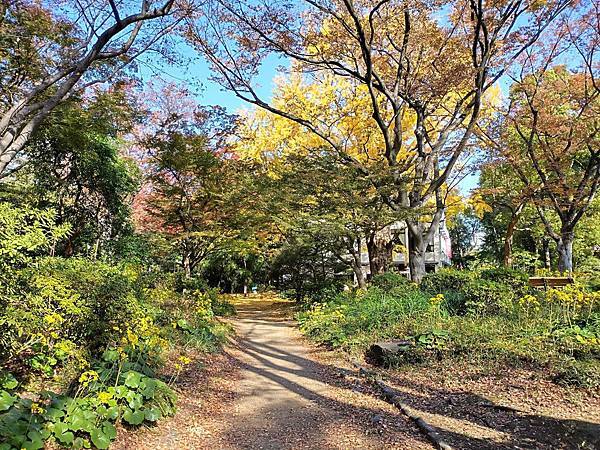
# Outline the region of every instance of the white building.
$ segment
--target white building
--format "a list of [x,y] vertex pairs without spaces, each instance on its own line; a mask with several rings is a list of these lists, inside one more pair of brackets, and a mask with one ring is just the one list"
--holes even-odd
[[[426,270],[430,272],[434,271],[451,263],[451,256],[450,238],[444,221],[443,220],[434,234],[432,241],[427,244],[425,258]],[[394,235],[396,240],[399,244],[397,247],[398,251],[394,251],[391,265],[395,271],[402,273],[410,277],[408,262],[408,245],[409,239],[408,228],[404,222],[400,221],[390,225],[390,232]],[[370,269],[368,249],[364,243],[361,249],[361,260],[364,274],[370,277]]]

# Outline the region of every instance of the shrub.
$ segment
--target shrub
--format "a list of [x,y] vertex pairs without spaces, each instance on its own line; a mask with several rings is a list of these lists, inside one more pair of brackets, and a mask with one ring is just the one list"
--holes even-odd
[[213,311],[216,316],[221,316],[226,317],[235,316],[237,312],[235,307],[223,297],[219,295],[215,295],[214,298],[211,298],[211,307]]
[[17,268],[23,267],[32,262],[34,256],[38,256],[52,250],[56,243],[66,236],[70,230],[70,225],[57,225],[55,221],[56,212],[50,209],[44,210],[25,207],[17,207],[5,202],[0,202],[0,277]]
[[103,263],[80,259],[45,258],[32,267],[19,272],[20,293],[6,297],[4,307],[0,314],[0,326],[3,330],[0,346],[0,355],[9,363],[19,361],[48,376],[53,374],[55,366],[65,362],[71,357],[81,358],[103,348],[115,338],[115,329],[126,329],[127,325],[144,317],[143,308],[135,297],[132,282],[116,268]]
[[514,294],[521,296],[526,294],[531,291],[529,284],[529,275],[525,272],[519,270],[503,267],[496,268],[492,268],[481,271],[480,276],[482,279],[491,281],[505,285],[510,289],[516,293]]
[[311,309],[298,315],[300,327],[305,333],[320,343],[336,347],[352,347],[366,341],[393,336],[397,324],[406,318],[414,318],[428,310],[430,305],[427,295],[417,290],[406,290],[401,294],[397,292],[390,294],[377,287],[370,287],[366,292],[360,291],[353,293],[341,293],[331,302],[314,304]]
[[375,286],[381,289],[386,292],[390,292],[392,289],[398,288],[402,288],[401,289],[415,286],[407,277],[397,273],[391,272],[387,272],[382,274],[378,274],[373,277],[371,282],[373,286]]
[[115,422],[122,421],[130,425],[136,426],[145,422],[152,423],[175,412],[176,395],[172,389],[163,381],[135,370],[139,365],[137,361],[114,349],[104,352],[102,359],[93,364],[93,368],[81,373],[72,395],[61,395],[51,392],[45,392],[34,400],[20,396],[15,391],[18,385],[13,377],[5,377],[0,389],[0,437],[5,444],[0,445],[0,449],[11,448],[40,449],[44,447],[44,441],[52,439],[62,446],[73,448],[89,448],[93,446],[100,449],[106,449],[115,438],[117,433]]
[[517,365],[525,363],[532,367],[542,368],[556,375],[555,380],[570,384],[589,387],[598,386],[600,347],[600,295],[577,285],[570,285],[563,289],[552,289],[545,292],[529,290],[524,273],[502,269],[483,271],[480,278],[476,272],[462,272],[450,269],[427,275],[420,289],[407,284],[397,288],[385,277],[370,286],[367,290],[340,294],[327,302],[318,304],[298,316],[302,331],[317,342],[346,349],[365,349],[378,340],[393,339],[407,340],[413,342],[406,349],[387,361],[390,365],[424,363],[445,358],[466,358],[473,362]]
[[525,272],[515,269],[504,267],[497,267],[495,268],[485,269],[480,272],[480,277],[483,279],[515,286],[528,284],[529,275]]
[[423,279],[419,287],[424,291],[431,294],[444,293],[452,291],[457,292],[461,292],[465,284],[466,284],[475,278],[474,272],[464,271],[447,268],[449,269],[442,269],[436,272],[428,273]]
[[562,364],[554,379],[557,383],[566,385],[586,388],[591,389],[596,389],[600,387],[600,362],[596,359],[579,361],[573,357]]
[[503,305],[511,302],[516,298],[514,293],[507,285],[500,283],[483,279],[482,280],[473,279],[466,283],[461,290],[464,296],[464,306],[460,312],[478,315],[487,314],[497,314]]

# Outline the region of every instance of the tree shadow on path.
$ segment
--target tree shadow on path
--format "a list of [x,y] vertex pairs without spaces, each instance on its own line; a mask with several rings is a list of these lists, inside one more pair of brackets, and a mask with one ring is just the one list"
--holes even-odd
[[[236,323],[238,331],[237,345],[239,350],[238,362],[245,374],[235,424],[227,430],[235,444],[230,448],[408,448],[431,448],[428,441],[400,411],[392,412],[377,402],[360,402],[361,397],[376,395],[372,388],[353,377],[352,371],[316,361],[310,357],[309,352],[297,335],[289,318],[290,304],[258,302],[240,307]],[[457,448],[488,449],[528,448],[535,449],[600,448],[600,425],[592,422],[559,419],[505,409],[476,394],[466,391],[458,392],[412,383],[409,389],[399,393],[405,402],[422,413],[425,418],[437,426],[443,438]],[[340,438],[331,430],[341,430],[345,433],[368,431],[374,433],[361,441],[333,442]]]

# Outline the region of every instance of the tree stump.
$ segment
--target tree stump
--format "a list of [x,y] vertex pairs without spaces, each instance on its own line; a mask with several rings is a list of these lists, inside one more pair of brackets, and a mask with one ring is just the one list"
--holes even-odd
[[379,342],[372,344],[366,352],[366,358],[368,362],[374,365],[381,366],[386,365],[394,357],[400,355],[410,349],[413,345],[412,341],[402,340],[395,340],[393,341]]

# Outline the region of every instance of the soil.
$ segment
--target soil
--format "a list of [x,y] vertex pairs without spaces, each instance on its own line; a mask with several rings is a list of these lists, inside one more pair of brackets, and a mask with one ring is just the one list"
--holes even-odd
[[[432,449],[432,444],[405,415],[379,398],[379,391],[356,371],[344,355],[313,346],[301,336],[291,318],[292,304],[275,297],[237,298],[238,316],[231,321],[236,329],[236,336],[222,354],[203,356],[180,377],[177,386],[179,397],[178,412],[173,418],[161,421],[156,427],[121,431],[113,448],[122,449]],[[403,400],[439,431],[442,439],[458,449],[600,449],[600,393],[557,386],[535,370],[486,367],[480,365],[440,363],[434,366],[380,371],[387,384],[397,390]]]
[[121,430],[113,448],[118,449],[353,449],[432,449],[431,445],[410,420],[398,413],[396,409],[379,398],[369,385],[352,376],[353,371],[339,367],[319,357],[320,351],[306,343],[290,318],[291,304],[278,299],[251,298],[237,302],[238,315],[232,322],[236,329],[236,338],[222,355],[213,355],[206,358],[201,365],[194,365],[180,377],[177,388],[179,397],[178,412],[173,418],[161,421],[157,426],[141,430]]
[[558,386],[538,370],[522,368],[470,366],[466,364],[457,366],[439,364],[435,367],[386,371],[387,384],[399,391],[404,402],[418,410],[423,418],[438,429],[442,438],[456,449],[600,449],[600,392]]

